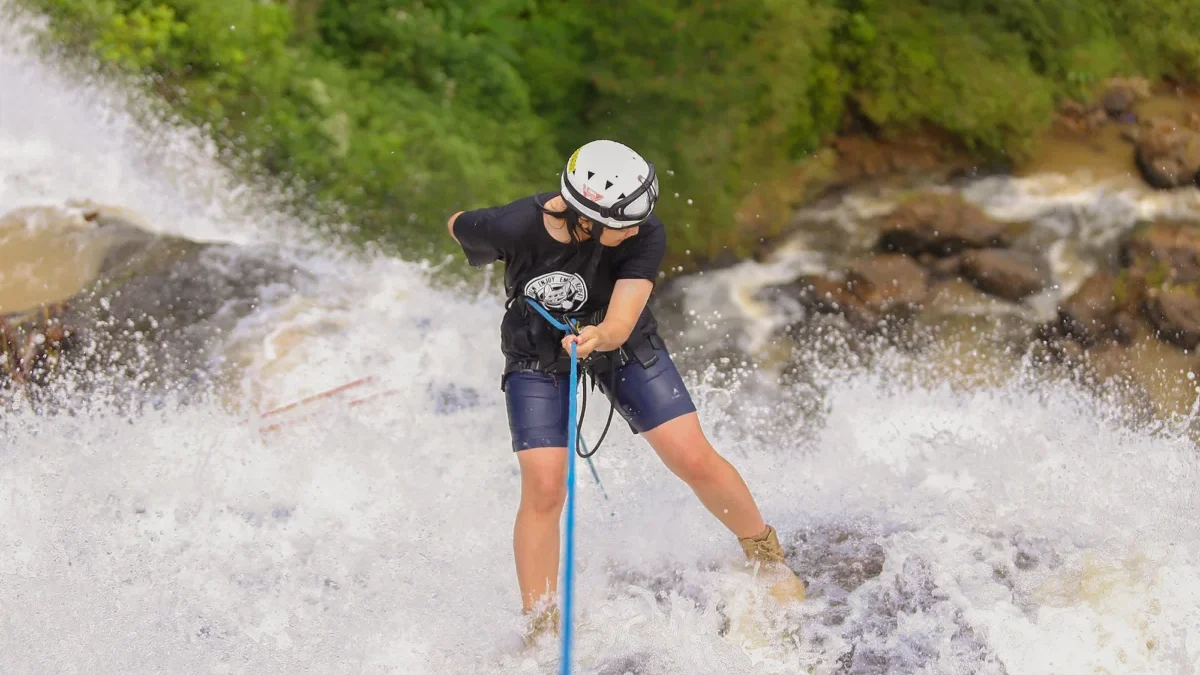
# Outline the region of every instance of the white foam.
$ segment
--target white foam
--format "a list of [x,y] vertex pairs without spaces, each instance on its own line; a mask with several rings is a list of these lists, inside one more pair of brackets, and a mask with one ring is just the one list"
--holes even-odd
[[[226,349],[245,368],[241,387],[227,400],[144,412],[134,419],[106,410],[52,418],[16,412],[0,425],[0,649],[7,672],[338,673],[537,673],[554,667],[556,644],[522,656],[513,649],[520,614],[509,539],[520,486],[498,382],[500,300],[475,288],[436,289],[421,264],[379,257],[362,259],[300,251],[291,254],[319,279],[313,290],[284,295],[239,324]],[[882,375],[898,363],[885,359],[878,371],[814,372],[825,385],[824,413],[795,431],[778,408],[806,392],[776,391],[727,409],[728,380],[706,369],[689,376],[715,442],[741,469],[767,516],[791,544],[801,534],[796,563],[812,584],[797,645],[751,656],[721,637],[721,566],[737,561],[737,544],[627,428],[616,422],[596,461],[612,502],[608,503],[579,464],[578,673],[711,673],[774,672],[1195,673],[1200,669],[1200,528],[1195,447],[1179,435],[1127,427],[1111,406],[1064,385],[1017,383],[968,393],[895,381]],[[24,163],[0,161],[1,207],[55,203],[83,196],[132,209],[165,230],[195,238],[273,245],[294,241],[286,219],[258,228],[223,193],[231,181],[201,152],[159,129],[185,162],[171,181],[138,148],[144,133],[91,93],[58,80],[0,27],[0,146],[22,148]],[[264,435],[254,414],[367,375],[377,381],[280,418],[287,424]],[[596,405],[586,427],[593,438],[607,410]],[[706,337],[702,327],[680,347]],[[352,407],[348,401],[388,393]]]

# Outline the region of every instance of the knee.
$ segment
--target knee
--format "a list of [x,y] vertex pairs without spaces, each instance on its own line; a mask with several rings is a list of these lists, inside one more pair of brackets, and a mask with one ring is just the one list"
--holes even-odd
[[522,495],[522,507],[538,515],[557,517],[564,505],[566,496],[566,488],[565,481],[560,480],[558,476],[548,474],[531,477],[523,482]]
[[702,450],[698,450],[682,454],[673,463],[672,469],[677,476],[688,484],[704,484],[713,481],[718,473],[721,459],[715,451],[708,449]]

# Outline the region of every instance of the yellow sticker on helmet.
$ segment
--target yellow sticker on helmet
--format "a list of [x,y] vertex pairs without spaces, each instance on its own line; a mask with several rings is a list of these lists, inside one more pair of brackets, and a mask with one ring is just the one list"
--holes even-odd
[[581,148],[578,148],[571,156],[568,163],[568,173],[574,173],[576,169],[576,165],[578,156],[580,152]]

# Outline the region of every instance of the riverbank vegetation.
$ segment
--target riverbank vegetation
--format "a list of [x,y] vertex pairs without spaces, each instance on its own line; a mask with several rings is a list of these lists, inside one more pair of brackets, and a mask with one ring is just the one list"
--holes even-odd
[[143,74],[182,117],[207,128],[219,146],[251,168],[289,178],[322,203],[339,206],[359,237],[423,256],[452,250],[443,222],[455,210],[503,202],[533,191],[555,189],[557,173],[570,150],[594,136],[620,139],[648,155],[664,173],[662,215],[672,226],[671,251],[709,259],[725,249],[744,256],[762,231],[780,223],[754,223],[744,207],[753,195],[798,189],[795,176],[819,177],[830,161],[829,146],[840,133],[886,139],[933,130],[982,163],[1006,165],[1029,155],[1063,98],[1091,98],[1107,77],[1135,75],[1195,83],[1200,72],[1200,5],[1164,0],[740,0],[697,2],[642,0],[583,4],[564,0],[286,0],[21,0],[48,17],[53,39],[79,55],[89,55],[122,72]]

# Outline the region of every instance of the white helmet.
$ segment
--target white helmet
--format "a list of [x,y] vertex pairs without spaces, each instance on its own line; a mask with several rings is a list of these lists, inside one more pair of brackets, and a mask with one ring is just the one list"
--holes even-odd
[[569,205],[584,217],[612,228],[626,228],[640,224],[650,216],[660,194],[654,166],[629,147],[611,140],[596,140],[583,145],[571,155],[561,177],[562,195]]

